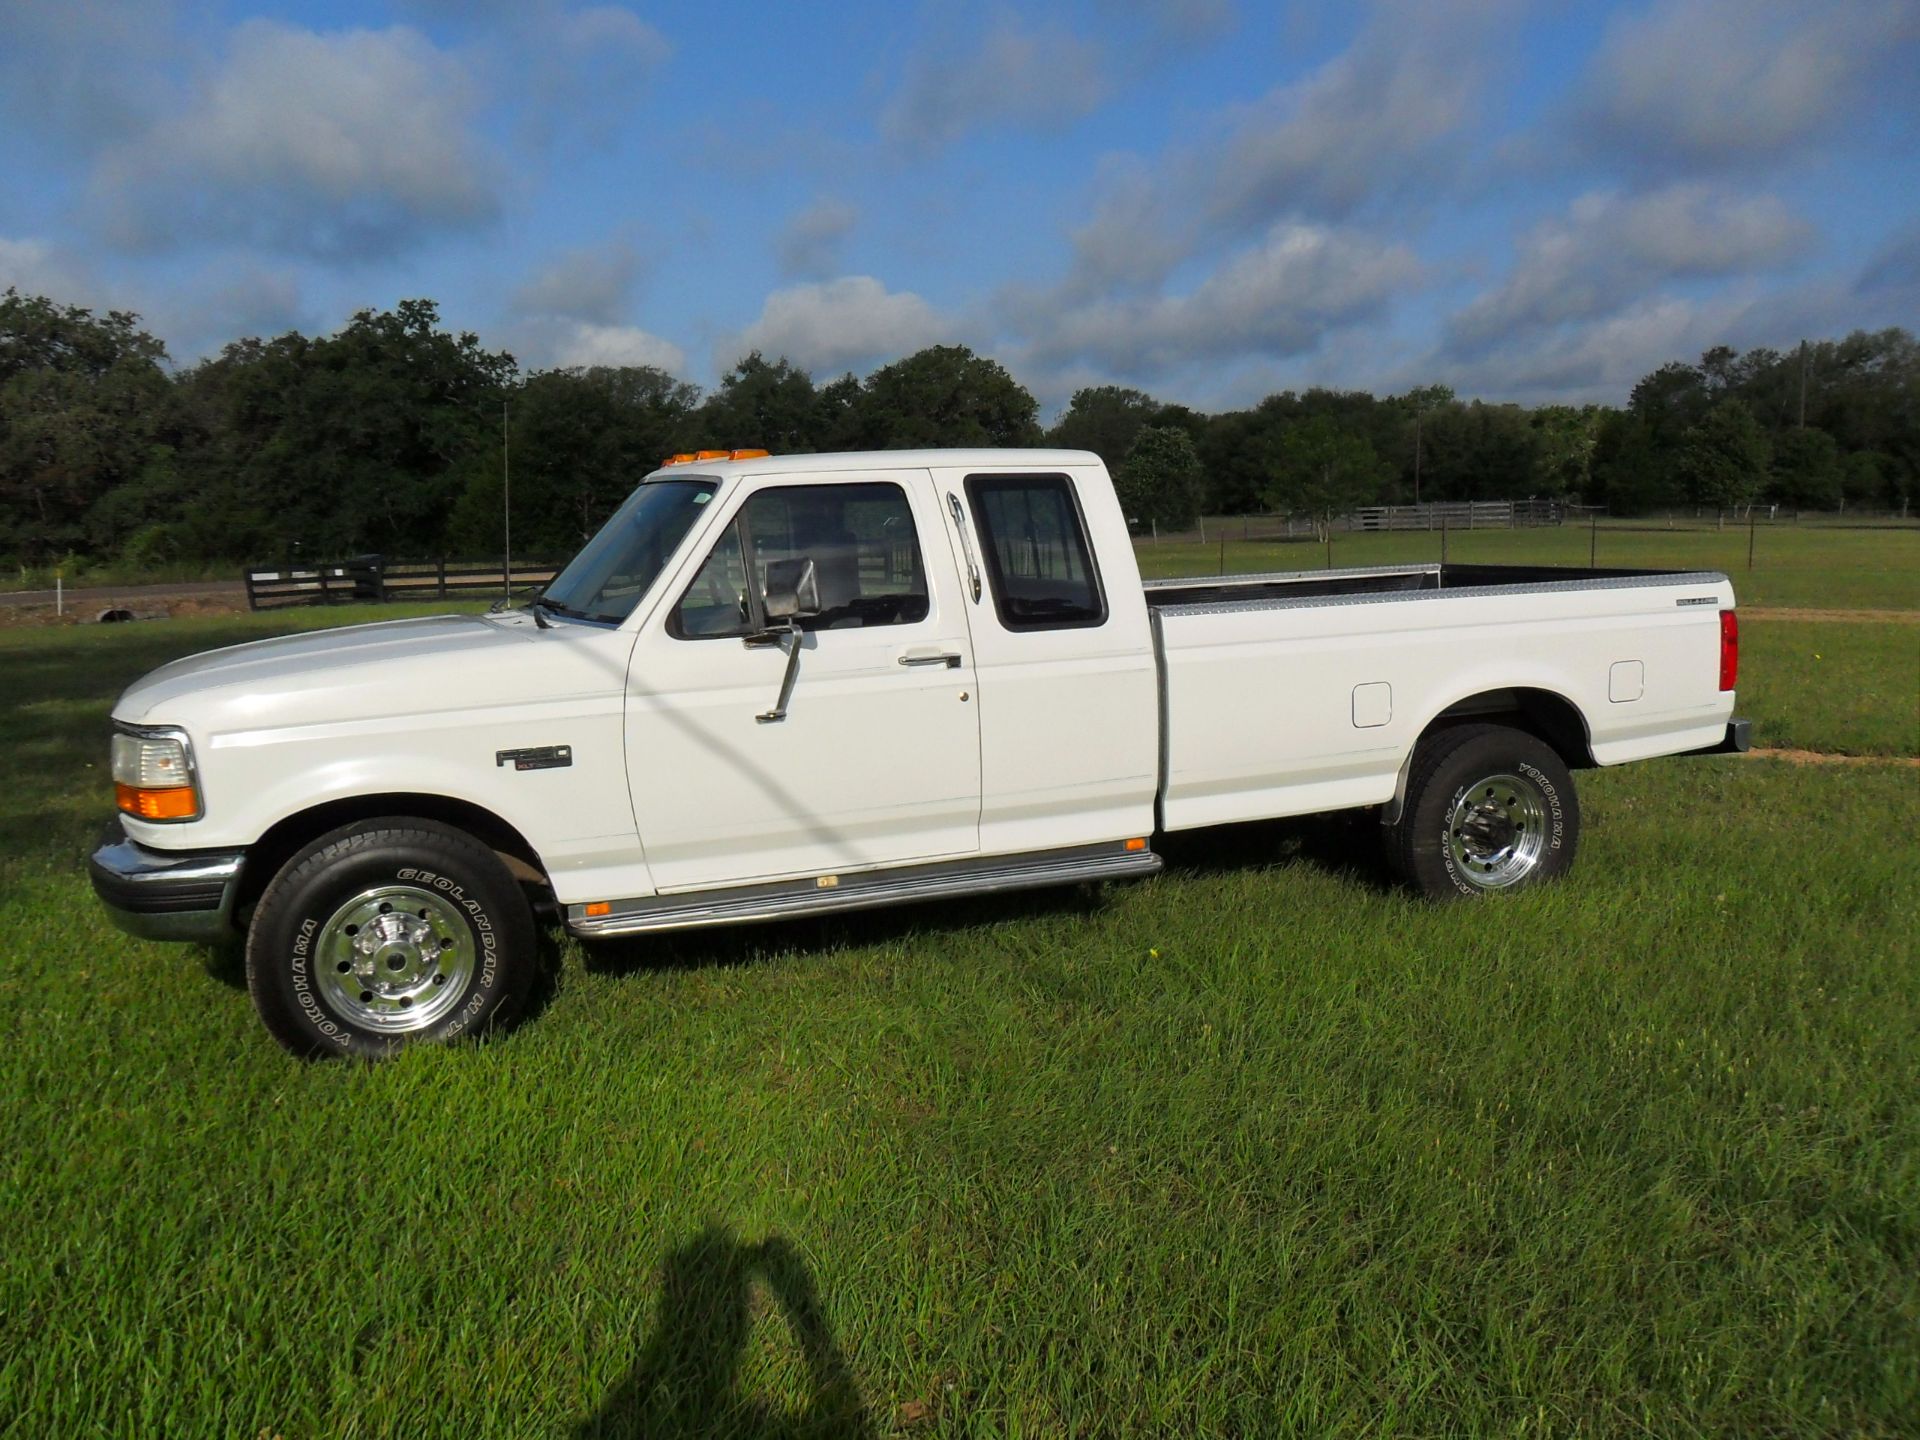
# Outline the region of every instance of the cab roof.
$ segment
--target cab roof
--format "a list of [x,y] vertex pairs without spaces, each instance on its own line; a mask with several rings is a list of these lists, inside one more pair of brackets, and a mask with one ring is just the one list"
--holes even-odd
[[659,467],[645,478],[692,476],[697,475],[726,478],[773,474],[876,471],[907,469],[984,469],[993,468],[1058,469],[1101,464],[1099,457],[1091,451],[1044,448],[960,448],[765,455],[755,458],[690,461]]

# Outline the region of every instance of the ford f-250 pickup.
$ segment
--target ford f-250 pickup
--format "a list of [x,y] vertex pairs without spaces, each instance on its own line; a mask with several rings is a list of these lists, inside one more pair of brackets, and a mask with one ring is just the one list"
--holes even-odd
[[535,978],[537,912],[588,939],[1155,872],[1158,833],[1359,806],[1378,810],[1392,864],[1428,896],[1480,897],[1549,880],[1571,866],[1581,824],[1571,770],[1670,754],[1747,748],[1746,724],[1733,718],[1738,629],[1725,575],[1436,564],[1141,582],[1121,505],[1097,456],[1065,450],[983,450],[789,456],[707,451],[662,465],[531,604],[494,613],[400,620],[249,643],[162,666],[129,689],[113,709],[112,766],[119,812],[90,863],[95,888],[119,925],[139,936],[207,941],[245,934],[249,988],[268,1030],[297,1052],[371,1055],[476,1031],[510,1018]]

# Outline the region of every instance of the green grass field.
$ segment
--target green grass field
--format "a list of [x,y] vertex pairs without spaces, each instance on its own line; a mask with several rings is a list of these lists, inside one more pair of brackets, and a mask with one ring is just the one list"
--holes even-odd
[[[1652,521],[1602,524],[1594,537],[1584,525],[1503,530],[1451,531],[1447,537],[1447,558],[1457,562],[1587,565],[1591,550],[1600,566],[1720,570],[1731,576],[1740,604],[1782,607],[1920,610],[1920,525],[1853,528],[1824,525],[1762,527],[1754,538],[1754,567],[1747,568],[1748,534],[1744,527],[1662,530]],[[1220,537],[1226,538],[1224,573],[1324,568],[1329,558],[1327,547],[1307,540],[1240,540],[1241,526],[1229,520],[1223,528],[1210,529],[1208,542],[1140,541],[1136,546],[1143,572],[1150,578],[1222,572]],[[1350,535],[1335,532],[1330,559],[1335,567],[1435,561],[1440,558],[1441,535],[1422,532]]]
[[[1254,826],[1167,841],[1168,871],[1148,884],[962,903],[585,950],[554,937],[552,982],[532,1023],[486,1044],[409,1054],[383,1067],[300,1064],[275,1049],[254,1020],[233,957],[128,941],[99,915],[78,864],[106,809],[104,721],[118,687],[170,656],[289,628],[400,614],[390,609],[0,634],[0,696],[16,751],[0,833],[0,1087],[9,1111],[0,1196],[0,1436],[556,1436],[837,1434],[1910,1435],[1920,1409],[1920,993],[1914,973],[1920,781],[1909,767],[1679,759],[1581,775],[1586,849],[1569,882],[1494,904],[1431,908],[1384,885],[1362,820]],[[1750,624],[1741,700],[1770,745],[1913,756],[1916,626],[1756,621]],[[1832,581],[1891,608],[1867,558]]]

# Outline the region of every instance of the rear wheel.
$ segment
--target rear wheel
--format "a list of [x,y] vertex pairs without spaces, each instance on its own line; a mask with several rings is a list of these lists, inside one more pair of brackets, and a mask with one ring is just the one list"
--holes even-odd
[[469,835],[434,822],[399,818],[368,822],[331,833],[288,862],[264,892],[250,927],[246,959],[249,988],[259,1015],[275,1038],[295,1053],[382,1057],[407,1044],[436,1042],[482,1031],[512,1018],[530,990],[537,963],[531,911],[511,873],[494,853]]
[[1398,872],[1430,898],[1474,897],[1518,889],[1558,877],[1572,866],[1579,838],[1579,810],[1571,773],[1551,747],[1527,732],[1496,725],[1465,725],[1439,732],[1422,740],[1414,755],[1400,819],[1385,829],[1388,858]]

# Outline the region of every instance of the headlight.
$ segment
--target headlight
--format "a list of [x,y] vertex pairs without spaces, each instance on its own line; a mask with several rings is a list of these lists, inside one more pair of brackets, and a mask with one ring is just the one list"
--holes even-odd
[[167,728],[128,728],[116,732],[112,738],[111,765],[118,809],[139,819],[156,822],[198,820],[202,811],[190,746],[184,731]]

